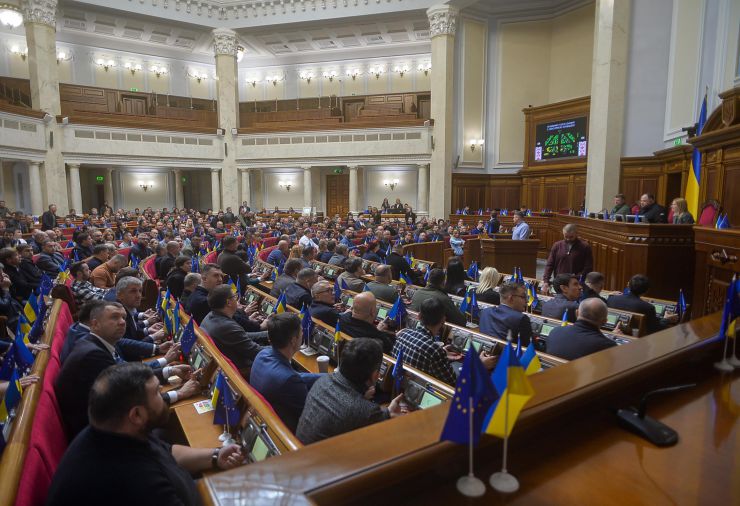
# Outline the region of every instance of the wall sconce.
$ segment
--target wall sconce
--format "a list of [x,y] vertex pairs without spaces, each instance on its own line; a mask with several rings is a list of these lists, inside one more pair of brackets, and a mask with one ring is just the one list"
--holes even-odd
[[285,181],[281,180],[278,185],[282,188],[284,188],[289,192],[292,186],[292,185],[291,181]]
[[352,80],[356,80],[356,77],[362,74],[361,70],[357,69],[358,68],[354,68],[350,70],[347,70],[346,74],[347,76],[352,78]]
[[10,29],[19,27],[24,21],[19,2],[0,3],[0,24],[12,28]]
[[397,179],[384,180],[384,185],[390,188],[392,192],[399,183],[399,179],[395,178]]
[[246,80],[247,84],[251,84],[252,87],[256,87],[257,83],[260,82],[260,78],[254,77],[250,78],[247,78]]
[[208,79],[208,75],[204,72],[200,72],[196,70],[197,71],[188,71],[187,76],[192,78],[195,79],[199,84],[202,80],[206,80]]
[[265,79],[266,82],[270,82],[274,85],[272,86],[277,86],[277,83],[283,81],[284,77],[285,76],[279,75],[274,75],[272,76],[267,76]]
[[58,64],[63,61],[69,61],[73,58],[72,57],[71,53],[69,53],[63,50],[61,50],[57,52],[56,60]]
[[149,68],[150,72],[154,73],[157,78],[159,78],[164,75],[168,75],[168,70],[165,66],[161,65],[153,65]]
[[337,77],[338,77],[338,73],[334,70],[330,71],[327,71],[323,72],[323,77],[331,82]]
[[143,189],[144,193],[145,192],[150,188],[153,187],[153,183],[151,181],[147,183],[141,182],[140,180],[139,185],[139,187]]
[[375,75],[376,79],[379,79],[381,75],[385,73],[385,69],[380,66],[376,66],[378,67],[373,67],[369,68],[369,72],[374,75]]
[[299,79],[304,80],[305,80],[309,85],[311,81],[315,76],[315,74],[311,71],[301,71],[299,74]]
[[471,138],[470,143],[471,152],[475,152],[476,146],[480,147],[481,149],[484,144],[484,140],[482,139],[472,139]]
[[17,45],[13,45],[10,50],[12,54],[19,56],[23,61],[25,61],[27,57],[28,51],[27,46],[22,48]]
[[134,74],[142,70],[142,65],[137,63],[128,62],[123,66],[128,70],[129,70],[132,75],[136,75]]
[[238,44],[236,54],[237,64],[239,61],[240,63],[243,58],[245,52],[245,48],[243,46],[239,45]]
[[429,73],[431,69],[431,64],[430,62],[426,62],[418,65],[417,69],[419,72],[423,72],[426,77]]
[[399,74],[401,78],[403,78],[405,74],[409,72],[409,68],[408,65],[399,65],[395,67],[394,67],[393,71]]
[[116,65],[115,61],[111,59],[105,60],[101,58],[98,58],[95,62],[97,66],[101,67],[107,72],[108,72],[110,68],[114,68]]

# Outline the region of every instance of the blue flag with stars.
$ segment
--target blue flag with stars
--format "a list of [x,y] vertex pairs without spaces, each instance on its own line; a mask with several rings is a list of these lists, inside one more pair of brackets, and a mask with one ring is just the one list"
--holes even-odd
[[184,357],[188,357],[191,351],[193,346],[197,340],[197,337],[194,330],[194,318],[190,318],[189,322],[185,327],[180,339],[181,351]]
[[392,370],[392,376],[394,379],[394,395],[399,395],[402,391],[401,389],[404,376],[404,362],[403,347],[399,347],[398,353],[396,357],[396,362]]
[[236,401],[230,388],[222,371],[219,371],[211,401],[214,411],[213,425],[227,425],[233,427],[239,424],[240,414]]

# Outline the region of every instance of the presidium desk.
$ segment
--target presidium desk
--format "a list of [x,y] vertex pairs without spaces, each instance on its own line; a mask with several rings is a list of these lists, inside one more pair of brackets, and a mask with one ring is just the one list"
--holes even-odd
[[[615,347],[530,376],[535,393],[522,412],[510,440],[509,470],[520,479],[521,491],[506,497],[488,487],[484,498],[467,501],[455,491],[455,480],[466,473],[467,453],[465,447],[437,441],[449,410],[447,403],[347,433],[259,463],[212,475],[197,482],[206,504],[343,504],[352,505],[409,504],[428,505],[501,504],[536,505],[721,505],[740,504],[740,430],[740,371],[722,376],[711,365],[719,357],[718,312],[648,336],[628,345]],[[679,443],[662,449],[618,427],[613,409],[637,404],[645,393],[653,389],[694,382],[695,388],[653,397],[646,412],[679,431]],[[491,473],[501,468],[501,440],[486,436],[475,451],[476,474],[486,481]]]

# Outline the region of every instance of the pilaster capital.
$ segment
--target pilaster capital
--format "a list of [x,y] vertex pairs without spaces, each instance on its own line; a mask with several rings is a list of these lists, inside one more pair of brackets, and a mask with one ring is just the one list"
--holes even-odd
[[70,170],[78,170],[78,172],[80,168],[80,164],[78,163],[67,163],[67,167],[68,166]]
[[29,167],[34,167],[37,169],[39,168],[42,162],[40,162],[31,160],[27,162]]
[[210,169],[212,174],[216,173],[217,175],[221,170],[221,168],[212,168]]
[[248,175],[249,175],[250,171],[250,168],[243,167],[239,167],[238,170],[242,173]]
[[457,18],[459,10],[451,5],[438,5],[429,8],[427,11],[427,15],[430,23],[430,38],[440,35],[449,35],[454,36],[456,31]]
[[227,28],[217,28],[212,31],[214,42],[214,56],[224,55],[236,57],[237,53],[237,43],[236,32]]
[[352,165],[354,166],[348,166],[348,169],[351,171],[358,171],[356,170],[360,167],[356,165]]
[[181,174],[182,170],[183,169],[178,168],[174,168],[173,171],[174,174],[179,175]]
[[427,163],[423,163],[421,164],[417,164],[418,171],[419,170],[427,169],[429,168],[429,164]]
[[312,168],[312,166],[310,165],[303,165],[299,166],[305,171],[310,171]]
[[57,0],[23,0],[22,5],[24,23],[37,23],[47,25],[55,29],[56,27],[56,16]]

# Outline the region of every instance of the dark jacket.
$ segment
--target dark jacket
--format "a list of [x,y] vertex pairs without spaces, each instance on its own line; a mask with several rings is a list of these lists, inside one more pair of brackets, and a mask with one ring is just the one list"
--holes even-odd
[[252,271],[249,265],[237,255],[225,250],[218,256],[218,263],[224,273],[229,276],[235,285],[238,279],[242,288],[246,287],[248,283],[248,279],[247,275]]
[[208,297],[208,290],[201,286],[197,286],[188,299],[184,307],[184,308],[196,321],[200,325],[203,320],[210,311],[207,299]]
[[576,321],[576,311],[579,305],[578,301],[570,301],[561,294],[556,294],[552,299],[544,302],[542,306],[542,315],[555,319],[562,320],[564,314],[567,310],[567,321],[573,323]]
[[233,362],[241,372],[248,371],[257,355],[264,347],[257,344],[256,339],[263,339],[267,338],[267,332],[247,333],[234,319],[216,311],[212,311],[202,320],[201,328],[208,333],[222,353]]
[[465,326],[467,322],[465,315],[459,309],[445,292],[440,289],[435,288],[431,286],[428,286],[415,291],[409,309],[416,312],[420,311],[421,303],[430,298],[434,298],[440,301],[445,309],[446,321],[459,326]]
[[151,435],[146,439],[135,439],[124,435],[106,432],[89,427],[80,433],[67,450],[57,469],[50,486],[46,504],[52,506],[94,504],[114,506],[156,506],[171,505],[194,506],[201,504],[194,480],[186,470],[179,466],[172,455],[171,446]]
[[175,257],[167,253],[165,256],[157,258],[155,261],[155,266],[157,275],[159,280],[165,281],[170,271],[174,266]]
[[392,270],[393,279],[398,281],[400,273],[402,273],[406,276],[413,281],[414,279],[413,272],[409,264],[404,257],[395,252],[391,252],[391,254],[386,256],[386,264],[390,265]]
[[5,265],[4,273],[7,274],[11,281],[10,292],[11,296],[18,301],[24,303],[32,293],[34,289],[38,287],[38,284],[35,285],[29,281],[20,269],[10,265]]
[[650,303],[641,299],[639,296],[629,293],[630,294],[612,295],[608,298],[607,303],[608,307],[612,308],[625,310],[636,313],[645,315],[645,329],[647,334],[656,332],[665,328],[666,326],[657,316],[654,306]]
[[514,343],[519,340],[522,346],[527,346],[531,340],[532,334],[531,324],[529,316],[503,304],[496,307],[490,307],[482,310],[480,316],[480,331],[486,334],[503,339],[507,339],[508,332],[511,331]]
[[80,262],[87,258],[92,256],[93,252],[91,247],[75,246],[70,254],[70,258],[75,259],[75,252]]
[[340,313],[331,305],[314,300],[310,308],[312,317],[320,320],[330,326],[335,327],[337,321]]
[[546,344],[547,353],[560,357],[567,360],[573,360],[583,356],[615,346],[615,342],[605,337],[599,329],[594,325],[583,320],[578,320],[574,325],[564,326],[554,328],[547,337]]
[[334,252],[328,251],[329,250],[322,252],[318,255],[317,260],[318,261],[322,263],[328,263],[328,262],[334,254]]
[[58,252],[54,252],[52,255],[45,253],[40,253],[35,263],[38,268],[53,279],[57,276],[61,269],[61,267],[64,262],[64,258],[62,254]]
[[581,300],[584,300],[590,298],[599,298],[606,303],[606,299],[605,299],[598,294],[587,285],[583,283],[583,290]]
[[295,282],[295,278],[283,273],[277,277],[273,284],[270,295],[274,297],[278,297],[289,285]]
[[21,272],[29,284],[35,289],[39,287],[40,285],[43,273],[33,262],[32,260],[26,259],[21,259],[19,268]]
[[147,245],[141,245],[143,244],[138,242],[132,246],[130,250],[130,256],[134,256],[140,260],[142,260],[147,257],[154,253]]
[[369,251],[362,256],[363,260],[365,260],[378,263],[382,263],[382,259],[375,252]]
[[638,215],[643,217],[649,223],[666,223],[667,219],[666,209],[656,203],[652,204],[640,209]]
[[500,224],[499,220],[495,217],[493,217],[487,222],[486,227],[486,232],[489,234],[495,234],[499,232],[500,228]]
[[42,214],[41,219],[42,231],[53,230],[57,225],[57,219],[55,215],[50,211],[46,211]]
[[171,271],[167,278],[166,283],[166,287],[175,298],[180,299],[182,295],[184,288],[184,280],[187,273],[180,268],[176,268]]
[[301,285],[297,282],[292,282],[285,290],[285,295],[287,304],[295,308],[300,310],[303,306],[310,307],[313,301],[310,290]]
[[395,340],[395,334],[378,330],[376,326],[365,321],[357,319],[352,317],[351,312],[346,312],[339,315],[339,319],[340,331],[354,338],[366,337],[375,339],[379,341],[383,348],[383,353],[391,353]]
[[4,316],[7,318],[6,325],[11,329],[15,329],[22,309],[20,302],[12,296],[10,290],[6,290],[0,289],[0,316]]
[[500,295],[495,289],[489,289],[485,291],[480,293],[476,291],[476,301],[481,302],[488,303],[498,305],[500,304]]

